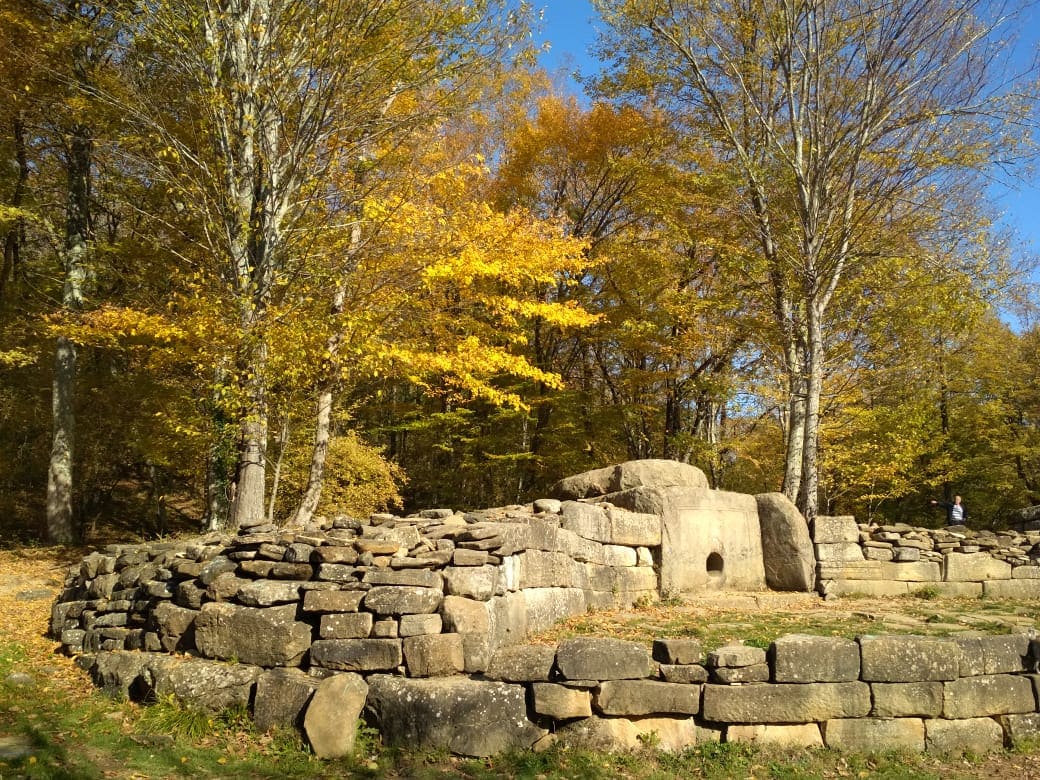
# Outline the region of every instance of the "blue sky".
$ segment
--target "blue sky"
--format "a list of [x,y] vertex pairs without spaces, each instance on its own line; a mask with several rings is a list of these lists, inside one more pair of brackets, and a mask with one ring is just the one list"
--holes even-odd
[[[543,26],[541,39],[549,43],[549,51],[541,57],[544,65],[551,73],[558,74],[576,93],[581,88],[572,80],[568,82],[562,78],[576,70],[586,74],[596,72],[598,64],[589,51],[596,38],[598,21],[589,0],[543,0],[537,5],[544,9]],[[1014,232],[1020,244],[1017,251],[1018,256],[1040,256],[1040,172],[1029,180],[1015,183],[1010,187],[994,186],[990,192],[995,210],[1002,215],[1003,222]],[[1040,7],[1033,5],[1026,23],[1021,26],[1022,39],[1019,44],[1015,59],[1024,63],[1028,61],[1040,41]],[[1040,274],[1034,274],[1034,280],[1040,282]]]

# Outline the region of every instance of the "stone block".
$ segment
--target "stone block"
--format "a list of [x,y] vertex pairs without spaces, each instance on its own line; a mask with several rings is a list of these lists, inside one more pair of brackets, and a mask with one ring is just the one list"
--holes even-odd
[[855,641],[841,638],[804,635],[788,635],[779,638],[772,643],[769,653],[773,668],[773,681],[779,683],[841,682],[858,680],[860,670],[860,649]]
[[793,503],[781,492],[755,495],[758,511],[766,584],[773,590],[811,592],[815,585],[815,562],[813,546],[806,521]]
[[699,664],[703,656],[702,646],[698,639],[654,639],[652,647],[652,655],[653,659],[663,664],[677,665],[692,664]]
[[825,746],[831,749],[849,752],[865,753],[904,750],[921,753],[925,747],[925,730],[924,721],[918,718],[859,718],[855,719],[836,719],[828,720],[821,725]]
[[323,680],[315,691],[307,708],[304,720],[304,731],[316,756],[323,759],[345,757],[354,752],[358,719],[364,707],[368,692],[368,686],[359,674],[336,674]]
[[666,682],[688,684],[705,683],[708,679],[709,673],[705,667],[698,664],[670,665],[666,664],[661,664],[659,668],[662,677]]
[[582,637],[563,640],[559,643],[556,654],[557,666],[565,680],[609,680],[646,678],[651,675],[652,667],[650,655],[639,643],[607,638]]
[[705,488],[709,487],[708,481],[703,471],[689,464],[667,459],[643,459],[622,463],[613,467],[608,485],[608,492],[613,493],[625,491],[641,487],[659,488],[674,487]]
[[728,668],[745,667],[765,663],[767,659],[767,653],[764,649],[752,646],[740,644],[731,644],[716,649],[709,652],[707,658],[707,666],[715,668],[721,667]]
[[496,592],[499,586],[499,570],[498,566],[484,565],[483,566],[449,567],[442,570],[446,594],[466,597],[483,601],[489,600]]
[[972,553],[963,553],[949,552],[944,557],[943,579],[947,581],[978,581],[1011,579],[1011,565],[1003,561],[999,560],[984,552]]
[[531,633],[547,629],[566,617],[586,613],[586,604],[584,592],[576,588],[527,588],[519,594],[526,612],[526,630]]
[[252,700],[256,682],[263,670],[257,666],[245,664],[232,664],[196,658],[191,658],[164,665],[161,672],[155,674],[155,693],[159,696],[172,695],[178,700],[195,708],[216,712],[232,707],[246,708]]
[[443,621],[444,630],[459,633],[478,632],[488,634],[492,631],[492,612],[488,603],[457,596],[446,596],[443,600],[440,611]]
[[367,591],[357,590],[310,590],[304,593],[302,607],[304,612],[357,612]]
[[926,721],[926,750],[935,753],[962,753],[966,751],[979,754],[1003,748],[1004,733],[1000,724],[989,716],[955,720],[937,719]]
[[326,563],[337,564],[356,564],[358,559],[358,554],[356,550],[353,546],[342,546],[324,545],[317,548],[313,554],[313,560],[320,564]]
[[821,564],[832,565],[841,565],[847,563],[861,562],[865,560],[862,548],[858,542],[840,542],[836,543],[818,543],[814,544],[816,560]]
[[583,538],[601,543],[609,543],[611,539],[611,524],[603,507],[574,501],[565,501],[562,506],[562,529],[573,533]]
[[710,722],[764,724],[821,721],[837,718],[861,718],[867,715],[871,706],[870,688],[865,682],[786,684],[766,684],[735,686],[707,684],[703,688],[702,717]]
[[378,615],[431,614],[437,611],[444,598],[442,591],[433,587],[389,586],[376,586],[367,592],[363,601],[364,608]]
[[635,567],[639,561],[635,547],[608,544],[602,547],[603,555],[602,561],[603,565],[614,567]]
[[371,636],[375,638],[395,639],[399,637],[399,621],[393,618],[374,620],[372,625]]
[[537,714],[550,717],[557,721],[588,717],[592,715],[591,705],[592,697],[590,691],[571,688],[561,685],[545,682],[536,682],[531,685],[533,708]]
[[1029,655],[1029,636],[1025,634],[1009,634],[1005,635],[965,637],[954,637],[954,641],[961,647],[962,655],[960,667],[960,677],[966,677],[981,675],[1024,672],[1028,670],[1026,663]]
[[372,632],[374,619],[371,613],[364,612],[360,613],[347,613],[323,614],[320,619],[319,634],[322,639],[341,639],[368,638]]
[[594,699],[595,708],[603,715],[632,717],[655,714],[670,715],[680,714],[696,715],[700,708],[700,686],[645,680],[614,680],[601,683]]
[[886,580],[885,563],[880,561],[865,561],[833,562],[820,562],[817,568],[818,578],[824,580]]
[[519,589],[544,588],[585,588],[587,576],[585,565],[574,560],[566,553],[535,550],[526,550],[518,556],[520,566]]
[[258,678],[253,706],[253,720],[258,730],[264,732],[276,727],[302,727],[304,711],[319,681],[299,669],[279,668],[263,672]]
[[797,725],[737,724],[726,727],[725,742],[733,742],[775,746],[783,748],[822,748],[824,744],[819,723],[809,723]]
[[860,542],[859,530],[854,516],[849,515],[841,516],[828,516],[818,515],[812,523],[812,539],[815,544],[826,544]]
[[892,555],[891,560],[898,563],[919,562],[921,559],[921,549],[914,547],[909,547],[901,546],[892,550]]
[[768,664],[761,663],[748,666],[731,668],[723,667],[714,669],[711,674],[713,682],[728,684],[767,682],[770,678],[770,670]]
[[486,675],[489,679],[510,682],[548,681],[555,659],[555,648],[547,645],[515,645],[508,647],[502,647],[495,651],[487,667]]
[[299,664],[311,643],[312,630],[309,625],[295,620],[297,608],[295,604],[263,608],[254,608],[218,602],[205,603],[195,620],[195,644],[203,657],[225,660],[235,659],[242,664],[253,664],[264,667],[295,666]]
[[293,581],[278,581],[261,579],[247,582],[240,587],[237,594],[237,598],[242,604],[252,607],[267,607],[282,604],[297,602],[300,598],[300,583]]
[[863,549],[865,560],[886,562],[891,561],[895,558],[895,553],[891,548],[885,547],[877,547],[865,546]]
[[606,718],[593,717],[577,720],[560,728],[556,733],[556,744],[566,749],[574,748],[602,752],[639,751],[651,743],[657,749],[667,752],[681,752],[699,743],[720,741],[720,731],[698,725],[694,718],[666,718],[651,717],[634,720],[617,717]]
[[943,717],[950,719],[976,718],[996,715],[1035,712],[1038,707],[1032,681],[1026,676],[1001,674],[977,676],[959,679],[944,683],[944,698]]
[[960,663],[960,647],[951,640],[919,636],[860,636],[858,640],[861,651],[861,679],[870,682],[913,682],[954,680],[958,676]]
[[462,672],[465,666],[462,636],[452,633],[413,636],[403,639],[403,651],[405,663],[410,677],[425,677],[446,676]]
[[316,579],[320,581],[342,583],[350,583],[357,582],[360,573],[356,567],[347,564],[327,563],[323,563],[317,566]]
[[942,581],[942,571],[938,562],[919,561],[899,563],[893,562],[883,564],[883,572],[889,580],[905,582],[914,582],[937,583]]
[[1014,745],[1024,740],[1034,740],[1040,737],[1040,713],[1035,712],[1000,716],[998,719],[1004,731],[1006,740],[1009,744]]
[[478,681],[460,677],[411,679],[385,675],[374,675],[368,678],[369,688],[366,719],[377,727],[385,743],[419,750],[441,749],[462,755],[482,757],[530,747],[547,733],[528,720],[524,686],[495,682]]
[[1015,566],[1012,570],[1012,579],[1040,579],[1040,566],[1031,564],[1029,565],[1023,565]]
[[943,682],[880,683],[876,682],[871,684],[873,696],[873,706],[870,714],[875,717],[884,718],[896,718],[913,717],[936,718],[941,715],[943,704]]
[[443,582],[441,573],[424,569],[403,569],[399,570],[383,568],[368,569],[362,579],[363,583],[373,586],[404,586],[418,588],[429,588],[439,590],[443,590]]
[[983,589],[983,595],[987,598],[1025,600],[1033,600],[1040,599],[1040,580],[1034,579],[1014,579],[1012,580],[988,580],[982,583]]
[[311,664],[323,668],[345,671],[366,672],[396,670],[403,662],[401,641],[396,639],[339,639],[317,640],[311,646]]
[[609,526],[609,537],[604,541],[614,545],[624,545],[634,547],[642,546],[655,547],[660,545],[662,537],[661,519],[658,515],[633,511],[608,505],[605,510]]
[[567,477],[559,481],[551,488],[550,492],[553,497],[560,500],[566,501],[604,495],[609,492],[614,469],[613,467],[606,467]]
[[443,621],[440,614],[426,614],[422,615],[403,615],[399,622],[399,636],[405,637],[434,634],[439,634],[443,626]]

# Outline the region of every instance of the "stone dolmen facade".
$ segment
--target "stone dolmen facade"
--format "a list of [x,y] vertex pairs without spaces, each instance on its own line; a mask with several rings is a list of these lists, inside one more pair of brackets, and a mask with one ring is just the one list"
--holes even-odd
[[[436,747],[471,756],[570,741],[610,748],[652,743],[673,750],[705,740],[763,740],[854,749],[992,747],[1040,729],[1030,635],[948,640],[900,637],[782,637],[767,651],[741,645],[704,652],[695,640],[660,639],[651,648],[607,638],[568,639],[555,647],[529,644],[527,638],[565,616],[713,589],[814,590],[816,574],[832,575],[834,554],[852,558],[874,535],[839,517],[817,522],[815,547],[804,520],[780,494],[749,496],[709,490],[700,471],[676,462],[638,461],[562,480],[549,498],[526,505],[464,513],[433,509],[408,517],[339,518],[294,531],[263,525],[176,543],[111,546],[82,560],[52,610],[51,632],[106,691],[143,700],[168,694],[202,708],[249,707],[260,729],[289,724],[302,729],[319,757],[350,752],[359,715],[392,743]],[[820,579],[828,591],[846,579]]]

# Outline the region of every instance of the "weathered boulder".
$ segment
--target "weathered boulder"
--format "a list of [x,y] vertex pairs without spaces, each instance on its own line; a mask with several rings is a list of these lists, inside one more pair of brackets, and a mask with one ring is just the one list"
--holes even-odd
[[364,707],[369,687],[360,675],[347,673],[334,675],[323,680],[314,692],[304,716],[304,731],[316,756],[320,758],[337,758],[352,754],[355,747],[358,719]]
[[609,638],[582,637],[562,640],[557,647],[557,665],[563,677],[570,680],[612,680],[645,678],[651,676],[652,664],[649,653],[639,643]]
[[528,720],[523,686],[458,678],[409,679],[384,675],[374,675],[368,678],[369,690],[366,710],[387,744],[430,749],[445,749],[457,754],[482,757],[514,749],[528,748],[547,732]]
[[297,668],[278,668],[263,672],[258,678],[253,706],[253,719],[258,730],[265,731],[275,727],[298,727],[302,725],[302,715],[320,681]]
[[781,637],[774,641],[770,648],[774,673],[774,681],[778,683],[835,682],[855,681],[860,677],[860,649],[855,641],[836,637],[826,637],[795,634]]
[[767,493],[754,496],[757,501],[766,583],[772,590],[811,592],[815,586],[815,556],[806,521],[793,503],[783,493]]
[[231,707],[247,707],[252,699],[254,686],[262,671],[261,667],[244,664],[231,664],[202,659],[180,659],[175,663],[168,666],[155,674],[155,693],[160,696],[172,694],[175,698],[196,708],[211,711],[218,711]]
[[550,490],[551,497],[565,501],[604,495],[610,491],[611,479],[614,471],[614,467],[606,467],[567,477],[557,482]]
[[227,660],[235,659],[241,663],[267,667],[298,665],[311,644],[312,633],[310,625],[295,620],[296,604],[265,608],[245,607],[223,602],[204,604],[195,621],[195,643],[203,657]]
[[553,497],[564,500],[573,500],[606,495],[645,486],[654,487],[684,487],[705,488],[709,486],[705,474],[698,468],[678,461],[659,459],[646,459],[626,462],[615,466],[589,471],[563,479],[556,483],[550,491]]

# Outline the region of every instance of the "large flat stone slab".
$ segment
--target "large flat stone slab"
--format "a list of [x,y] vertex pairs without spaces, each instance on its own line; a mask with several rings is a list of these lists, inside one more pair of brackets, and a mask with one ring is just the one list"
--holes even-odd
[[1011,579],[1011,565],[984,552],[974,553],[965,553],[949,552],[944,557],[943,579],[947,581],[966,581],[1007,580]]
[[788,635],[779,638],[772,643],[770,650],[773,666],[773,680],[778,683],[845,682],[858,680],[860,669],[860,647],[855,641],[842,638],[805,635]]
[[925,731],[924,720],[917,718],[859,718],[829,720],[821,725],[825,744],[829,748],[842,751],[864,753],[889,751],[902,749],[917,752],[923,752],[925,745]]
[[1003,748],[1004,732],[997,720],[987,717],[978,717],[958,720],[936,719],[926,721],[926,748],[929,752],[940,753],[962,753],[966,751],[979,754]]
[[652,672],[652,664],[650,655],[645,648],[636,642],[608,638],[581,637],[562,640],[558,645],[556,656],[558,669],[566,680],[615,680],[648,678]]
[[954,641],[939,638],[919,636],[862,636],[858,638],[861,649],[861,679],[871,682],[905,682],[944,681],[956,679],[959,673],[961,649]]
[[785,684],[766,684],[738,686],[708,684],[704,686],[701,717],[710,722],[757,724],[818,722],[838,718],[863,718],[869,713],[871,705],[870,687],[864,682],[847,682],[841,683]]
[[1001,674],[957,679],[944,684],[944,698],[943,717],[950,719],[964,719],[1006,714],[1028,713],[1036,711],[1037,705],[1032,682],[1028,676]]

